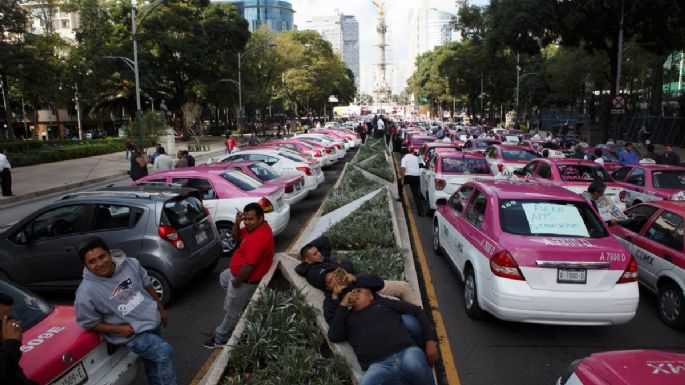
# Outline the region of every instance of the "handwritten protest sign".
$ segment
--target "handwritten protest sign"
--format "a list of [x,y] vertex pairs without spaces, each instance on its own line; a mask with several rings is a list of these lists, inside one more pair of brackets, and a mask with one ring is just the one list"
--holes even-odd
[[596,202],[597,208],[603,220],[606,221],[614,220],[619,221],[623,221],[629,219],[621,210],[616,204],[610,197],[602,196]]
[[578,236],[589,236],[586,226],[577,208],[573,205],[546,203],[526,203],[522,204],[523,209],[529,223],[530,230],[532,234],[548,234]]

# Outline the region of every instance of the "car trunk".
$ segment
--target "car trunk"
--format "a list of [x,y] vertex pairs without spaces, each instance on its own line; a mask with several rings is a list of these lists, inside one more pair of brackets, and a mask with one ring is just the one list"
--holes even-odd
[[283,187],[284,189],[284,194],[286,198],[296,195],[304,188],[304,177],[302,176],[285,175],[269,181],[265,182],[264,186],[270,187],[274,187],[278,188]]
[[[516,261],[530,287],[534,289],[569,291],[583,291],[608,290],[612,288],[623,273],[631,259],[630,253],[614,240],[612,236],[601,238],[551,236],[527,236],[508,234],[503,234],[500,238],[501,243]],[[579,278],[585,273],[584,282]]]
[[[195,198],[186,197],[184,198],[174,198],[164,203],[164,213],[160,225],[160,234],[162,238],[170,242],[179,249],[185,249],[192,254],[209,243],[216,236],[212,230],[211,216],[204,210],[206,210],[200,201]],[[174,230],[179,236],[183,243],[182,245],[177,242],[171,234],[167,236],[162,235]]]
[[284,197],[284,188],[281,186],[263,184],[262,186],[251,191],[246,192],[251,196],[258,198],[263,198],[268,199],[272,206],[274,212],[279,212],[283,208],[285,204]]

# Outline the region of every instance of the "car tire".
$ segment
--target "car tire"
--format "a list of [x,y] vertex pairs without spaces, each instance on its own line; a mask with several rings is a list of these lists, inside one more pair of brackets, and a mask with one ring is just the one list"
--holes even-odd
[[680,329],[685,328],[685,297],[682,290],[676,283],[669,282],[660,286],[658,291],[657,306],[658,315],[664,323],[673,328]]
[[477,290],[475,274],[473,268],[469,266],[465,271],[464,286],[464,306],[466,314],[471,318],[476,319],[482,318],[484,316],[484,312],[481,308],[479,304],[477,296],[478,292]]
[[437,220],[434,221],[433,230],[433,250],[436,255],[442,255],[442,250],[440,246],[439,232],[439,228]]
[[229,222],[221,222],[216,225],[219,235],[219,239],[222,249],[222,255],[225,257],[231,257],[238,245],[233,238],[232,233],[233,223]]
[[155,290],[160,298],[160,301],[165,308],[171,302],[172,296],[172,290],[171,286],[166,278],[160,273],[154,270],[148,270],[148,275],[152,280],[152,286]]

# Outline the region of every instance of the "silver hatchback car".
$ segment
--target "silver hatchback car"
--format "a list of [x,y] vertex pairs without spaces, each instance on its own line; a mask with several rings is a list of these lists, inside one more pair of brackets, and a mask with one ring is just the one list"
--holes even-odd
[[116,189],[69,194],[13,224],[0,229],[0,279],[7,279],[35,291],[74,290],[81,281],[83,267],[77,253],[79,244],[87,238],[96,236],[105,240],[111,249],[119,249],[128,256],[138,259],[147,270],[162,301],[166,305],[171,301],[174,289],[184,286],[198,273],[212,271],[221,257],[221,248],[216,227],[202,203],[196,190],[184,188],[159,188],[147,187],[134,190]]

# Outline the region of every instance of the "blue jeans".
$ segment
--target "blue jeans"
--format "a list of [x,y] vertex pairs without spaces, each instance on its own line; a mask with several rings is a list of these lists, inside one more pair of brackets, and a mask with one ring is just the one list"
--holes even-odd
[[359,385],[435,385],[435,382],[432,370],[422,349],[412,346],[401,351],[390,355],[381,361],[371,364],[362,378]]
[[415,316],[408,314],[402,314],[401,317],[405,327],[411,336],[414,340],[417,346],[424,347],[425,343],[424,341],[420,324],[418,320]]
[[175,362],[175,356],[174,351],[170,344],[161,337],[161,327],[153,331],[144,332],[136,335],[132,340],[126,343],[127,348],[140,356],[145,367],[148,385],[177,385]]

